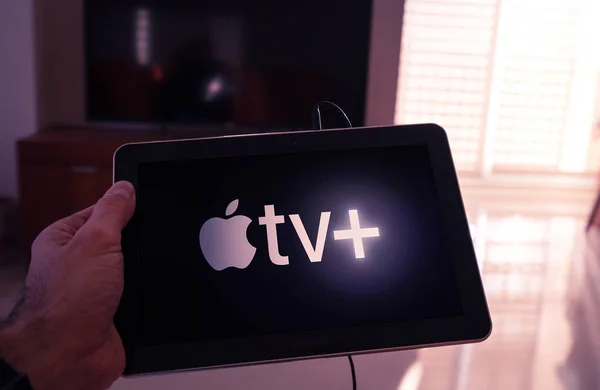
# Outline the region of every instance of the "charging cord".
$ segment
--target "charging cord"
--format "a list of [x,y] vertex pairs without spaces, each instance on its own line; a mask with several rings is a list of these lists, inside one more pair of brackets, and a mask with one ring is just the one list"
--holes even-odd
[[[326,104],[333,106],[344,118],[348,128],[353,128],[352,124],[349,118],[344,111],[340,106],[330,101],[321,101],[316,103],[313,109],[312,114],[313,130],[323,130],[322,119],[320,108],[321,105]],[[347,355],[350,367],[352,382],[352,390],[356,390],[357,388],[356,376],[355,367],[352,355]]]
[[353,128],[352,124],[349,118],[341,107],[333,102],[329,101],[318,101],[315,105],[312,111],[312,122],[314,130],[319,130],[323,129],[322,118],[320,107],[323,105],[329,105],[333,107],[344,117],[346,124],[348,128]]
[[352,390],[356,390],[357,388],[356,376],[354,363],[352,355],[347,355],[347,357],[349,361],[351,373],[352,381]]

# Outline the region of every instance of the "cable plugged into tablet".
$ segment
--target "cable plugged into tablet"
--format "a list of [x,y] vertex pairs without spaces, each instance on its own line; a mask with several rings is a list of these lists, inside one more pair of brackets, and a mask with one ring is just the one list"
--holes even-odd
[[353,128],[352,124],[349,118],[342,108],[338,105],[333,102],[329,101],[318,101],[315,105],[312,111],[312,122],[314,130],[322,130],[323,128],[322,117],[320,107],[323,105],[329,105],[335,108],[339,112],[341,113],[345,121],[348,128]]
[[[312,121],[314,130],[322,130],[323,128],[321,111],[320,110],[320,106],[326,104],[331,105],[341,113],[344,118],[348,128],[353,128],[352,124],[349,118],[342,108],[338,105],[330,101],[321,101],[316,103],[313,109],[312,114]],[[351,376],[352,382],[352,390],[357,390],[357,385],[355,367],[352,355],[347,355],[348,360],[350,365]]]

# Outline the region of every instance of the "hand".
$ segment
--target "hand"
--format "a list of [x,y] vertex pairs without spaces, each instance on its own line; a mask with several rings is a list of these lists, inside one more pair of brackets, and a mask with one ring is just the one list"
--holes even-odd
[[123,256],[121,250],[121,232],[133,214],[135,207],[135,194],[132,185],[126,182],[118,182],[95,205],[51,225],[38,236],[32,246],[32,257],[22,296],[6,324],[0,328],[0,356],[20,372],[28,375],[34,389],[106,389],[121,375],[125,364],[124,350],[119,336],[112,322],[123,290]]

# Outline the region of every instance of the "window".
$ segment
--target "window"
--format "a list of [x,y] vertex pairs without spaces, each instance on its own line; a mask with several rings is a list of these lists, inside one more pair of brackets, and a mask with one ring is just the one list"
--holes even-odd
[[482,173],[536,171],[559,172],[585,172],[588,168],[588,147],[594,127],[600,65],[598,50],[594,46],[594,37],[600,36],[600,2],[592,0],[406,0],[395,118],[397,124],[432,122],[440,123],[448,132],[458,170]]

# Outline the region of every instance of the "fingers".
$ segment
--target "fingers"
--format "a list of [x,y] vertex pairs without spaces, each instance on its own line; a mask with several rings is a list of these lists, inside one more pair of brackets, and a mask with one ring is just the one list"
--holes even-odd
[[50,225],[39,234],[32,246],[32,251],[38,251],[41,247],[43,251],[62,246],[67,244],[72,238],[83,226],[92,214],[93,206],[92,206],[62,219]]
[[68,231],[74,233],[80,229],[90,217],[92,213],[94,206],[90,206],[90,207],[75,213],[67,217],[63,218],[48,226],[45,230],[56,231]]
[[120,233],[132,217],[135,209],[135,194],[134,187],[128,182],[123,181],[115,183],[95,205],[88,221],[90,225],[96,225],[107,231],[112,231]]
[[92,214],[94,207],[95,206],[91,206],[59,221],[67,225],[76,231],[78,230],[85,224]]
[[135,191],[131,184],[125,181],[114,184],[98,202],[94,205],[60,220],[49,226],[40,233],[32,245],[32,252],[45,252],[50,249],[68,244],[75,235],[81,230],[91,229],[102,232],[109,238],[120,237],[122,230],[131,218],[135,209]]

